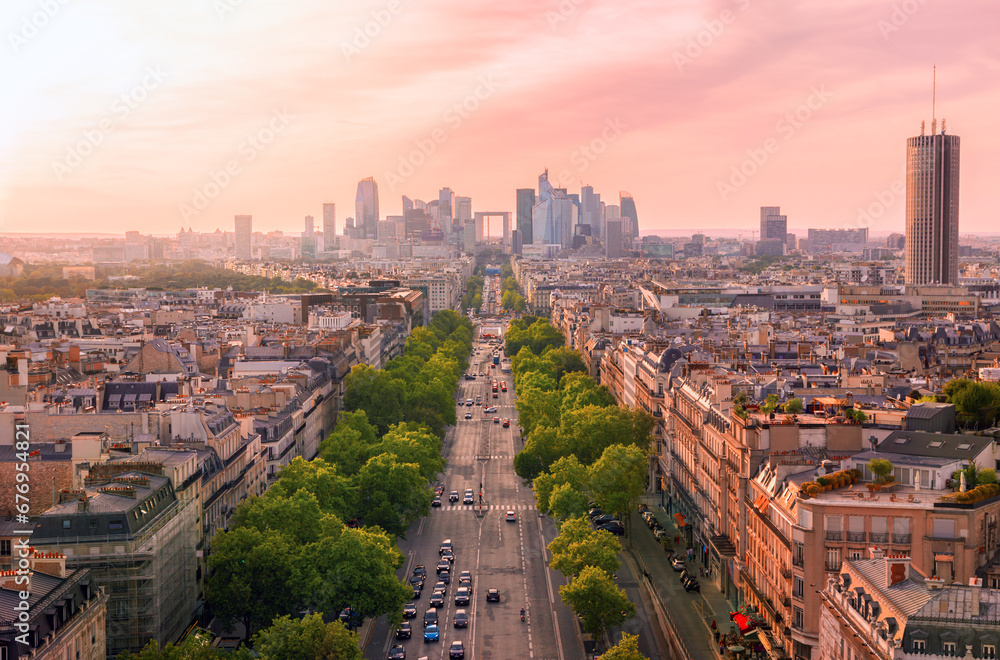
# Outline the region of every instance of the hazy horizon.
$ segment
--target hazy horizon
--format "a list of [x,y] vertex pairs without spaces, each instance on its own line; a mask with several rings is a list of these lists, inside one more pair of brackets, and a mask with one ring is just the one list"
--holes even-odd
[[[515,188],[537,187],[537,176],[547,166],[552,181],[573,191],[588,183],[611,205],[624,189],[635,197],[642,233],[755,229],[761,205],[780,205],[791,227],[867,227],[873,232],[903,232],[905,141],[931,120],[931,69],[937,65],[937,119],[962,138],[960,217],[961,234],[982,233],[997,226],[991,202],[991,161],[1000,144],[994,124],[1000,49],[986,18],[997,11],[992,3],[848,2],[837,5],[729,0],[648,1],[570,0],[478,6],[448,0],[359,2],[345,9],[314,1],[187,0],[156,7],[109,0],[81,3],[15,0],[3,16],[5,103],[0,130],[0,233],[36,226],[41,232],[174,234],[181,228],[232,231],[234,214],[252,214],[256,229],[301,232],[303,217],[311,214],[320,228],[323,202],[336,202],[338,232],[353,213],[356,181],[372,175],[379,184],[381,215],[400,214],[400,195],[431,201],[442,186],[473,199],[473,211],[514,210]],[[874,211],[870,220],[859,224],[859,207]]]

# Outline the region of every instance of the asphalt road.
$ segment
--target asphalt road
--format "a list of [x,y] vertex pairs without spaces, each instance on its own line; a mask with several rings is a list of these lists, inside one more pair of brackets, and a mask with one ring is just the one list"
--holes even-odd
[[[512,460],[520,446],[511,376],[489,367],[485,360],[480,368],[490,376],[461,381],[456,399],[483,397],[483,406],[457,406],[458,422],[446,435],[443,452],[449,464],[441,481],[445,487],[443,506],[415,524],[399,546],[406,556],[400,577],[408,577],[417,563],[427,566],[428,575],[423,594],[416,602],[418,617],[412,620],[413,636],[408,640],[396,641],[384,618],[375,624],[364,657],[384,660],[393,644],[403,644],[408,658],[446,659],[453,640],[463,640],[466,658],[503,660],[514,658],[561,660],[582,658],[583,652],[571,613],[559,600],[560,575],[548,569],[546,546],[556,533],[551,521],[538,515],[531,492],[513,472]],[[423,619],[433,587],[440,543],[445,539],[453,540],[456,557],[444,607],[439,610],[441,640],[428,643],[423,642]],[[473,577],[473,599],[466,608],[470,618],[469,628],[456,629],[453,625],[458,572],[470,570]],[[478,495],[481,483],[483,501],[474,505],[448,504],[448,492],[472,489]],[[508,391],[492,399],[491,378],[508,381]],[[500,589],[500,603],[486,603],[487,588]],[[472,357],[472,364],[493,354],[491,348],[476,344],[481,355]],[[512,420],[509,429],[493,421],[494,417]],[[518,612],[523,605],[528,612],[526,621],[521,623]],[[505,521],[506,511],[515,511],[516,522]],[[484,413],[485,405],[498,405],[497,413]],[[466,412],[473,412],[472,420],[463,419]]]

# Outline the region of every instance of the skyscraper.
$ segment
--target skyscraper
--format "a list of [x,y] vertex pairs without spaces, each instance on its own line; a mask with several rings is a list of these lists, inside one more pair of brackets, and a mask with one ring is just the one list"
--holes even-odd
[[628,218],[631,222],[631,238],[639,237],[639,232],[637,214],[635,203],[630,193],[621,190],[620,195],[620,214],[622,219]]
[[780,215],[780,207],[762,206],[760,212],[760,231],[759,240],[777,240],[784,243],[786,241],[787,227],[787,216]]
[[458,196],[455,198],[454,219],[459,227],[463,227],[465,221],[473,219],[472,204],[471,197],[463,196]]
[[404,195],[402,197],[402,208],[404,213],[408,210],[412,210],[414,207],[414,203],[412,199]]
[[535,193],[534,189],[517,189],[516,194],[516,225],[521,234],[522,244],[530,244],[533,242],[532,225],[532,208],[535,203]]
[[936,134],[936,119],[932,119],[931,135],[924,135],[923,125],[921,135],[907,139],[906,205],[905,280],[906,284],[958,284],[959,171],[960,151],[960,137],[945,134],[945,123],[942,119],[941,133]]
[[242,259],[248,259],[252,258],[252,215],[235,215],[235,257]]
[[558,244],[567,249],[571,247],[572,243],[573,228],[576,223],[578,207],[566,195],[565,189],[554,189],[548,179],[547,169],[539,178],[539,200],[532,209],[532,236],[535,244]]
[[332,251],[336,249],[335,203],[323,203],[323,239],[324,251]]
[[604,229],[604,219],[601,213],[602,209],[600,195],[593,193],[593,186],[583,186],[581,190],[580,200],[581,212],[580,225],[590,225],[590,235],[598,237],[603,235]]
[[304,227],[303,236],[312,237],[314,236],[315,227],[314,220],[313,216],[309,215],[310,216],[305,216],[304,223]]
[[364,238],[375,238],[377,234],[377,224],[380,217],[379,212],[378,187],[372,176],[360,181],[357,188],[356,201],[356,211],[355,220],[356,226],[362,230]]
[[609,259],[617,259],[622,257],[622,220],[618,219],[614,219],[606,221],[605,252],[605,257]]

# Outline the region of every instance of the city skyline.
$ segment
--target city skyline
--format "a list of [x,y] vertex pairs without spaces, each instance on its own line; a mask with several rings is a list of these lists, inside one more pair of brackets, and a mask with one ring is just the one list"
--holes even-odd
[[[906,203],[891,191],[905,176],[905,140],[918,120],[929,117],[931,66],[938,65],[938,110],[966,140],[962,192],[963,226],[969,233],[994,227],[989,159],[1000,149],[989,109],[1000,104],[1000,90],[984,84],[999,53],[986,23],[977,18],[992,9],[983,1],[956,8],[923,3],[909,14],[891,4],[785,8],[777,21],[774,10],[748,2],[704,2],[669,10],[647,2],[573,2],[474,9],[443,0],[391,13],[377,1],[342,9],[257,3],[179,3],[159,15],[110,1],[92,6],[63,5],[43,26],[27,28],[36,4],[17,2],[5,20],[11,54],[4,69],[19,105],[5,109],[0,138],[0,232],[25,226],[117,232],[138,226],[208,230],[230,224],[233,214],[252,213],[260,225],[290,231],[328,202],[350,205],[358,179],[373,175],[384,197],[383,216],[399,213],[400,194],[418,197],[447,186],[472,198],[476,209],[515,211],[515,189],[531,187],[538,171],[548,168],[557,187],[593,186],[607,197],[628,189],[643,205],[642,231],[754,226],[760,205],[778,203],[803,226],[856,228],[860,209],[874,208],[870,231],[903,231]],[[273,39],[278,58],[250,51],[251,43]],[[480,43],[485,29],[502,37]],[[271,34],[278,20],[289,30]],[[783,47],[759,48],[762,39]],[[447,17],[449,30],[436,28]]]

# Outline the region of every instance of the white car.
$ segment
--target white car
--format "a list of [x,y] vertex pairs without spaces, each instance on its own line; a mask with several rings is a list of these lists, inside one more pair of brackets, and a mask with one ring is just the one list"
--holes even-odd
[[490,406],[492,407],[488,407],[485,409],[485,413],[493,413],[497,412],[497,407],[495,406]]
[[505,520],[509,522],[516,522],[516,513],[513,511],[507,511],[506,513]]

